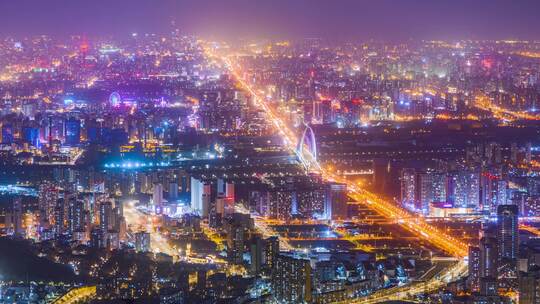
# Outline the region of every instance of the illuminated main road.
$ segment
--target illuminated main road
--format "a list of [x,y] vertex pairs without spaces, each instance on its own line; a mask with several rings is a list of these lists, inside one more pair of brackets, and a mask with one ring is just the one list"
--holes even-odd
[[307,163],[310,170],[319,174],[327,181],[346,184],[351,199],[366,203],[368,207],[385,217],[396,221],[405,229],[458,259],[457,263],[450,267],[445,268],[440,274],[431,280],[420,283],[413,283],[393,289],[379,291],[366,298],[355,299],[354,303],[376,303],[389,300],[398,300],[410,298],[413,294],[437,290],[450,281],[461,277],[467,274],[467,265],[464,258],[468,255],[468,244],[461,241],[447,234],[428,223],[420,217],[416,217],[408,211],[361,188],[357,185],[335,174],[321,166],[309,152],[298,153],[296,145],[298,141],[297,135],[290,129],[285,122],[267,103],[263,97],[263,92],[259,92],[242,77],[241,68],[235,65],[229,57],[216,55],[211,49],[205,48],[207,56],[223,62],[242,89],[251,95],[256,106],[263,110],[277,133],[282,137],[284,145],[296,154],[302,162]]
[[123,214],[126,220],[126,223],[131,231],[136,232],[140,230],[150,233],[150,246],[153,253],[163,253],[174,257],[178,256],[178,251],[173,248],[169,243],[166,237],[161,234],[154,223],[152,216],[144,213],[137,209],[134,201],[128,201],[123,208]]
[[[267,222],[266,220],[261,217],[256,215],[251,215],[254,219],[255,228],[262,234],[264,238],[275,236],[279,236],[279,233],[272,228]],[[279,240],[279,244],[280,250],[287,251],[293,251],[294,249],[290,243],[288,239],[280,237]],[[243,206],[238,204],[234,207],[236,212],[247,214],[250,212]]]
[[[461,241],[443,232],[429,224],[423,219],[415,216],[411,214],[406,210],[371,193],[361,188],[356,184],[349,181],[335,174],[321,166],[308,151],[304,151],[301,156],[303,160],[310,163],[311,171],[317,172],[327,181],[342,183],[346,184],[349,192],[349,195],[353,200],[365,202],[369,207],[383,216],[391,219],[395,219],[402,227],[429,242],[435,246],[456,257],[465,257],[468,253],[468,245]],[[235,79],[241,87],[252,96],[254,103],[264,111],[267,117],[275,128],[277,133],[283,138],[284,145],[288,147],[292,152],[297,153],[296,144],[298,141],[296,134],[288,127],[284,120],[275,113],[271,106],[269,106],[260,93],[255,90],[242,76],[241,69],[232,62],[229,57],[218,57],[208,48],[206,48],[207,55],[222,61]]]
[[95,297],[96,293],[96,286],[82,286],[84,287],[74,288],[70,290],[65,294],[57,299],[53,301],[53,304],[70,304],[83,303]]
[[[226,265],[225,261],[213,255],[208,255],[204,258],[189,256],[186,251],[181,252],[176,248],[170,244],[168,236],[161,232],[157,221],[154,217],[138,209],[135,201],[129,201],[124,206],[123,213],[129,229],[132,234],[139,231],[144,231],[150,233],[150,243],[151,251],[156,254],[161,253],[169,255],[175,260],[180,260],[196,264],[207,264]],[[215,242],[218,250],[223,250],[223,240],[216,234],[212,234],[207,225],[203,225],[203,231],[210,240]]]
[[355,299],[350,299],[339,304],[358,303],[372,304],[389,301],[397,301],[411,299],[413,295],[432,292],[436,291],[444,287],[448,283],[456,280],[466,274],[468,266],[465,260],[461,260],[449,267],[443,269],[442,271],[435,274],[430,278],[424,281],[415,282],[402,286],[395,287],[378,291],[368,296]]
[[499,106],[492,102],[488,96],[483,95],[479,95],[475,97],[474,106],[482,110],[487,110],[491,112],[495,118],[505,121],[524,120],[540,120],[540,116],[532,114],[522,111],[514,111]]
[[535,235],[536,236],[540,236],[540,229],[537,228],[526,224],[520,224],[519,227],[520,230],[526,231]]

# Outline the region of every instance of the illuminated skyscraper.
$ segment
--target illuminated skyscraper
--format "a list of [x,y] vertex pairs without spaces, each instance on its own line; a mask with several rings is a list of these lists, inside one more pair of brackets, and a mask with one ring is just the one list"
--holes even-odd
[[86,227],[85,211],[85,206],[84,201],[80,200],[71,200],[70,202],[68,220],[69,227],[70,233],[81,232],[85,231]]
[[330,184],[327,189],[326,200],[324,206],[324,210],[325,218],[330,219],[338,220],[342,220],[347,219],[348,213],[348,207],[347,203],[348,201],[347,190],[347,186],[344,184]]
[[277,256],[274,268],[272,272],[272,282],[273,294],[280,303],[310,303],[312,299],[312,269],[309,260],[297,258],[292,256],[282,254]]
[[483,228],[483,233],[480,240],[480,293],[483,295],[496,295],[498,287],[497,278],[498,280],[498,269],[499,263],[498,242],[495,230],[493,226],[488,226]]
[[163,203],[163,188],[162,184],[154,184],[153,193],[153,194],[152,198],[154,206],[161,206]]
[[39,186],[38,199],[38,205],[40,212],[40,221],[42,226],[45,227],[54,222],[54,210],[57,201],[59,197],[59,192],[57,188],[53,184],[49,183],[43,183]]
[[65,143],[68,145],[76,145],[80,143],[81,128],[81,124],[80,120],[74,118],[70,118],[65,121]]
[[417,183],[416,173],[415,169],[409,168],[403,168],[401,176],[401,203],[407,206],[414,206],[416,197],[416,181]]
[[191,193],[191,208],[194,213],[202,214],[203,205],[202,201],[203,189],[203,183],[199,180],[193,177],[191,177],[191,187],[190,185]]
[[313,102],[312,116],[311,123],[314,124],[321,124],[323,121],[322,108],[321,101],[318,99],[314,99]]
[[13,204],[10,210],[6,211],[4,219],[5,219],[4,226],[5,224],[6,233],[9,235],[19,236],[19,237],[23,236],[24,231],[23,228],[23,216],[22,203],[20,198],[13,199]]
[[150,243],[151,245],[150,239],[151,237],[149,233],[145,232],[139,232],[135,234],[135,250],[138,252],[150,252],[151,250]]
[[249,214],[234,213],[227,223],[227,256],[230,261],[235,264],[241,264],[243,260],[243,255],[246,243],[246,240],[248,229],[250,226],[250,218]]
[[111,230],[113,229],[113,211],[112,204],[109,200],[100,204],[99,213],[99,221],[100,229],[102,233],[106,233]]
[[261,237],[257,235],[251,240],[250,247],[250,255],[251,259],[250,272],[255,275],[258,275],[261,271],[263,266],[264,250],[264,241]]
[[518,258],[519,242],[518,219],[518,206],[514,205],[499,205],[497,209],[497,235],[499,250],[499,257],[502,259],[514,259]]
[[499,205],[503,205],[507,204],[507,194],[508,182],[501,177],[500,170],[494,170],[496,169],[486,172],[481,175],[480,190],[480,201],[482,206],[482,210],[487,213],[493,215],[497,214],[497,209]]
[[290,190],[286,189],[274,189],[270,192],[269,207],[269,217],[282,220],[286,220],[291,219],[294,196],[294,192]]
[[22,137],[25,142],[32,146],[37,147],[39,146],[39,128],[27,126],[22,128]]
[[235,198],[235,185],[233,183],[228,182],[225,186],[225,193],[226,197],[232,199],[234,202]]
[[3,124],[1,128],[2,142],[2,143],[6,144],[10,144],[13,143],[14,139],[13,132],[13,126],[10,124]]
[[63,198],[59,198],[54,209],[54,230],[56,235],[58,236],[64,233],[65,231],[65,199]]
[[435,202],[446,202],[447,197],[447,177],[445,173],[441,173],[429,171],[418,175],[418,179],[417,202],[417,209],[421,210],[426,215],[429,211],[429,207],[430,203]]
[[326,198],[326,190],[322,187],[313,187],[311,188],[303,189],[296,191],[296,195],[297,213],[307,218],[311,218],[322,215],[324,212],[324,206]]
[[450,195],[452,198],[455,207],[460,208],[479,208],[479,196],[480,192],[479,185],[479,173],[477,172],[466,170],[461,170],[456,172],[451,175],[451,186]]
[[540,271],[537,269],[533,270],[526,272],[521,273],[519,279],[519,302],[517,303],[524,304],[536,304],[540,303]]
[[276,260],[278,256],[280,251],[279,243],[279,239],[277,236],[273,236],[269,238],[264,240],[265,247],[264,254],[264,261],[265,269],[271,271],[275,266]]
[[209,182],[205,182],[203,185],[203,190],[201,199],[202,201],[202,211],[201,213],[202,217],[208,217],[210,209],[212,202],[212,184]]
[[173,182],[169,183],[169,199],[172,201],[174,201],[178,199],[178,185],[176,182]]
[[468,266],[469,274],[468,281],[469,287],[472,292],[478,292],[480,289],[480,265],[481,261],[480,260],[481,252],[479,247],[475,246],[470,246],[469,249],[468,262]]

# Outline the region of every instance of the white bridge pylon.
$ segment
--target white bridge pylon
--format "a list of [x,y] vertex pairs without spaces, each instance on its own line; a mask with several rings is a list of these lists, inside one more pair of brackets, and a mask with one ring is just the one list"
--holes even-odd
[[[305,127],[300,137],[295,151],[300,161],[304,166],[308,170],[316,170],[321,169],[317,159],[317,146],[315,134],[312,128],[308,124],[304,123]],[[307,136],[307,141],[305,140]]]

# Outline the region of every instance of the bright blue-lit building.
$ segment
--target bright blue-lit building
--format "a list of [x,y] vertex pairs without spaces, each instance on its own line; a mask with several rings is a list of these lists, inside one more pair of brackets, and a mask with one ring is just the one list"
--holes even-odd
[[13,143],[14,138],[13,135],[13,128],[11,124],[4,124],[2,127],[1,131],[2,139],[2,143],[6,144],[10,144]]
[[129,138],[127,132],[123,129],[117,129],[103,128],[102,131],[102,137],[103,143],[107,144],[116,145],[120,145],[125,144],[129,142]]
[[76,145],[80,143],[81,124],[80,120],[74,118],[70,118],[65,121],[65,144],[70,145]]
[[39,146],[39,129],[34,127],[23,127],[22,130],[22,137],[24,141],[32,146],[37,147]]

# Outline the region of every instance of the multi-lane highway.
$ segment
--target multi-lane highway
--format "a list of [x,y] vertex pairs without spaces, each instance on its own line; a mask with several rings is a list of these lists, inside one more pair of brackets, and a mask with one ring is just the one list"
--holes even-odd
[[[308,151],[303,151],[301,158],[310,165],[310,169],[318,173],[325,179],[329,181],[342,183],[346,184],[351,198],[357,201],[364,201],[371,208],[385,217],[397,220],[399,224],[416,235],[425,239],[437,247],[456,257],[465,257],[468,252],[468,245],[425,222],[422,218],[412,216],[408,211],[361,188],[356,184],[341,177],[324,168]],[[266,113],[267,118],[273,125],[282,138],[285,146],[295,153],[298,152],[296,147],[298,140],[297,136],[285,122],[273,109],[256,89],[242,77],[241,68],[236,65],[230,57],[226,56],[217,57],[210,48],[206,48],[208,54],[214,58],[218,58],[222,60],[229,71],[234,77],[242,88],[251,95],[256,105]]]
[[464,259],[468,253],[468,244],[451,236],[431,225],[421,218],[413,216],[410,212],[363,189],[357,185],[339,176],[324,168],[309,151],[298,151],[297,147],[298,137],[286,123],[273,109],[262,96],[257,89],[242,77],[242,69],[228,56],[222,56],[215,54],[211,48],[205,48],[207,55],[211,58],[222,61],[230,73],[236,80],[243,90],[250,94],[256,106],[264,111],[268,120],[272,123],[276,131],[283,139],[283,144],[299,156],[300,160],[312,171],[316,172],[328,181],[346,184],[351,199],[364,202],[373,210],[387,218],[395,220],[405,229],[455,257],[459,261],[446,268],[432,279],[419,283],[412,283],[404,286],[378,292],[367,298],[357,299],[358,303],[375,303],[383,301],[405,299],[412,295],[438,289],[448,282],[467,274],[467,266]]
[[151,250],[155,253],[163,253],[174,257],[178,256],[178,251],[173,248],[169,243],[166,237],[162,235],[157,228],[151,216],[140,211],[136,206],[135,201],[130,201],[124,204],[123,213],[127,224],[131,231],[135,232],[140,231],[144,231],[150,233],[150,244]]
[[69,304],[84,303],[94,298],[96,294],[96,286],[84,286],[82,287],[74,288],[70,290],[65,294],[52,302],[54,304]]
[[453,281],[467,274],[467,263],[462,259],[454,263],[451,263],[439,268],[439,271],[433,271],[426,277],[421,280],[404,285],[378,291],[366,297],[349,300],[342,303],[360,303],[371,304],[389,301],[397,301],[409,299],[418,294],[433,292],[443,287],[448,283]]

